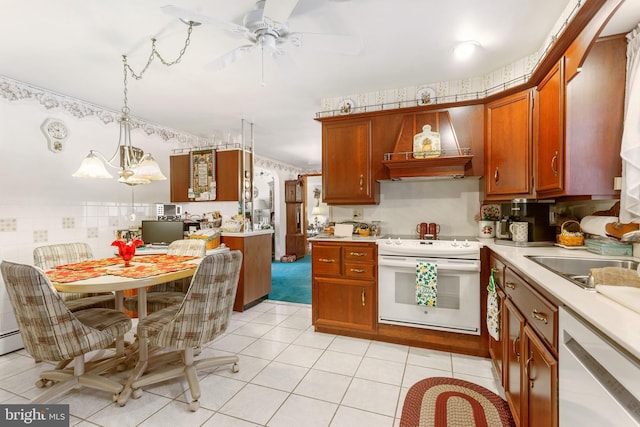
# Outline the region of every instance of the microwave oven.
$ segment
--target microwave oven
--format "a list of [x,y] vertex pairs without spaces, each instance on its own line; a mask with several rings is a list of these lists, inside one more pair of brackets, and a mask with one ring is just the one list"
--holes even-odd
[[181,219],[182,213],[182,206],[177,204],[162,204],[158,203],[160,204],[156,204],[156,212],[158,220],[170,220]]

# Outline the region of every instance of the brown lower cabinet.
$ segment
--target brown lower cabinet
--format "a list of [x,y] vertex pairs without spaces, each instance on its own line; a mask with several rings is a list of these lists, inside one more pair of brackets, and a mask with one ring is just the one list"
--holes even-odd
[[[482,326],[482,335],[461,334],[422,328],[379,323],[378,314],[377,245],[372,242],[343,242],[327,240],[311,240],[312,274],[312,321],[315,331],[387,342],[483,357],[489,357],[486,326]],[[486,286],[481,286],[481,300],[486,301]],[[486,305],[481,301],[481,316],[486,316]]]
[[[502,345],[501,351],[490,351],[495,367],[502,366],[502,371],[497,372],[502,379],[506,398],[516,424],[521,427],[558,427],[558,396],[557,305],[539,293],[531,282],[526,280],[506,262],[491,255],[490,263],[495,273],[504,277],[504,281],[498,283],[503,293],[500,341]],[[498,346],[497,342],[490,342],[490,347]]]

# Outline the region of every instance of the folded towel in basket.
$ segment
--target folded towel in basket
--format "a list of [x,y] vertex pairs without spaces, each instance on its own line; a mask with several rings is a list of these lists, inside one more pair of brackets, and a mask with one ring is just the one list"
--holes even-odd
[[437,304],[437,264],[424,261],[418,261],[416,271],[416,301],[418,305],[431,306],[435,307]]

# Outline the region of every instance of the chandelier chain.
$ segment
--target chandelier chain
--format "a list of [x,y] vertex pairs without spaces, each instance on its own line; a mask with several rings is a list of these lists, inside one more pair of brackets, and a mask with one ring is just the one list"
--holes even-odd
[[189,25],[186,38],[184,44],[177,57],[172,61],[165,60],[157,49],[156,46],[157,39],[153,38],[152,39],[151,51],[147,62],[140,72],[136,73],[130,65],[128,64],[126,55],[122,55],[122,59],[124,68],[124,105],[122,109],[123,113],[128,114],[130,110],[128,106],[128,89],[127,85],[129,72],[133,78],[137,80],[141,80],[143,76],[155,58],[157,56],[163,65],[168,66],[174,65],[180,62],[190,44],[191,35],[193,28],[197,23],[193,21],[189,21],[188,24]]

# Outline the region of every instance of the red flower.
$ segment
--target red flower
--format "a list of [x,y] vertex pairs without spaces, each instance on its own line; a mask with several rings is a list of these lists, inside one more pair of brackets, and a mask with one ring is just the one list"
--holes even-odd
[[120,239],[112,242],[111,246],[117,246],[119,251],[119,256],[122,257],[125,262],[127,262],[132,259],[135,254],[136,247],[142,245],[143,241],[139,239],[135,239],[128,241],[120,240]]

